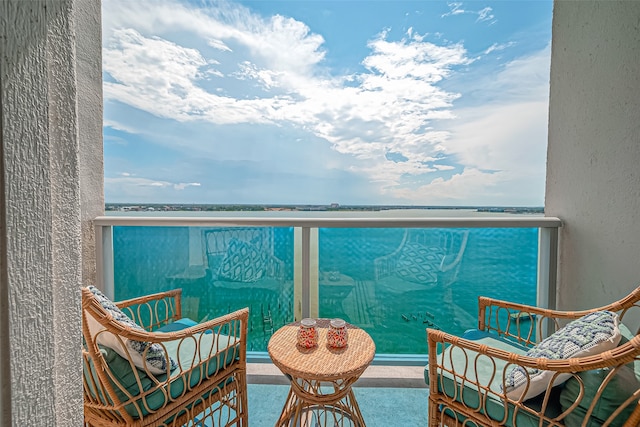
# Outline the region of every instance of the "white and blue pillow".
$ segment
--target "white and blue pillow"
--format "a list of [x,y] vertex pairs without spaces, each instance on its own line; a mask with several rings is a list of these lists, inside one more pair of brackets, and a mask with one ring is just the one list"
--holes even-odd
[[[616,347],[620,341],[621,337],[618,314],[608,311],[598,311],[584,316],[571,322],[530,349],[525,355],[532,358],[561,359],[575,358],[598,354]],[[545,392],[555,373],[551,371],[541,370],[513,365],[511,369],[507,370],[504,383],[504,390],[509,398],[513,400],[526,400]],[[560,373],[553,380],[553,385],[560,385],[572,375],[568,373]],[[529,387],[525,392],[528,383]]]
[[[167,357],[164,348],[159,344],[127,339],[122,337],[118,338],[110,332],[97,333],[105,329],[94,319],[88,316],[90,330],[94,337],[97,335],[97,343],[112,349],[125,359],[129,358],[128,354],[136,367],[144,370],[146,369],[153,374],[167,374],[167,364],[171,371],[177,368],[177,364],[171,357]],[[93,286],[87,287],[94,295],[103,308],[113,316],[114,320],[121,323],[126,326],[141,330],[143,329],[118,308],[115,304],[98,289]]]

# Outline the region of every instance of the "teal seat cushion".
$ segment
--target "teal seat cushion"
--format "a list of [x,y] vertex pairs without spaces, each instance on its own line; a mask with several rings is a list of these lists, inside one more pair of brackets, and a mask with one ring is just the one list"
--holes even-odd
[[[635,361],[621,367],[619,371],[609,380],[595,406],[590,418],[584,427],[599,427],[628,399],[640,388],[640,361]],[[584,387],[576,377],[571,377],[565,384],[560,395],[560,403],[563,410],[567,409],[577,401],[582,389],[584,395],[578,405],[566,418],[566,425],[581,425],[595,397],[598,390],[603,382],[610,373],[609,369],[599,369],[577,373],[578,377],[582,380]],[[624,409],[609,425],[613,427],[621,427],[629,417],[635,406],[632,404]],[[621,344],[629,341],[634,336],[625,325],[619,324],[622,337]]]
[[484,339],[493,340],[497,340],[506,345],[506,348],[512,348],[514,347],[522,351],[527,352],[530,348],[525,345],[518,342],[513,339],[503,336],[498,335],[497,333],[493,332],[482,331],[477,329],[470,329],[463,332],[462,338],[473,341],[476,341]]
[[199,323],[189,318],[182,318],[159,328],[155,332],[162,332],[166,333],[179,331],[190,327],[195,326]]
[[[212,376],[218,371],[230,365],[239,357],[239,342],[229,349],[216,354],[216,349],[225,349],[229,342],[230,338],[224,335],[206,334],[195,334],[194,339],[171,341],[165,343],[168,353],[183,368],[172,371],[169,386],[169,393],[172,398],[177,398],[185,393],[185,386],[192,388],[201,382],[203,371],[206,377]],[[166,374],[158,375],[151,379],[143,370],[132,368],[127,360],[108,347],[103,347],[102,351],[113,376],[112,384],[119,399],[124,401],[129,399],[129,395],[134,397],[140,394],[140,388],[145,391],[150,390],[155,384],[166,380]],[[131,403],[124,408],[133,418],[138,418],[158,409],[164,405],[167,399],[166,390],[159,389],[148,395],[136,400],[137,405]],[[205,361],[201,366],[190,371],[184,372],[193,364],[197,364],[199,360]],[[196,340],[200,347],[200,355],[197,354],[195,346]],[[209,353],[213,355],[210,359]]]
[[[508,363],[497,359],[491,359],[486,356],[478,356],[478,352],[468,351],[464,352],[458,347],[448,347],[445,351],[446,355],[437,355],[438,363],[443,363],[446,369],[451,369],[455,372],[465,373],[467,380],[462,383],[462,378],[454,377],[451,373],[444,371],[438,378],[438,391],[473,409],[477,409],[481,413],[498,422],[511,427],[530,427],[539,426],[539,418],[527,412],[519,410],[516,414],[510,404],[506,409],[503,401],[497,396],[501,395],[502,375]],[[476,330],[466,331],[463,337],[467,339],[499,349],[521,355],[526,353],[527,347],[509,339],[495,334]],[[550,417],[555,417],[561,413],[557,395],[560,390],[554,389],[545,414]],[[536,411],[541,409],[544,395],[526,402],[526,405]],[[494,393],[489,393],[485,396],[474,383],[490,389]],[[429,385],[428,366],[425,370],[425,379]]]

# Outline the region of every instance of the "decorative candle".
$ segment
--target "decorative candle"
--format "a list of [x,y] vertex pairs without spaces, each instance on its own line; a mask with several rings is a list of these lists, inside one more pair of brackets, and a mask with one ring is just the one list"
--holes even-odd
[[297,335],[297,341],[299,346],[305,348],[312,348],[317,346],[317,340],[318,336],[316,326],[316,321],[311,318],[304,318],[301,322]]
[[347,346],[348,337],[346,325],[345,321],[341,319],[334,319],[330,321],[330,327],[327,334],[328,344],[330,347],[341,348]]

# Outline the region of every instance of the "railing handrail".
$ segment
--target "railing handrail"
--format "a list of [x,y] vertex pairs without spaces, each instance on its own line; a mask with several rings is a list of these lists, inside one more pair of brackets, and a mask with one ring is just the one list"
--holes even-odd
[[562,227],[562,222],[558,217],[530,216],[501,217],[438,217],[416,218],[369,218],[337,217],[333,218],[319,217],[315,218],[265,217],[168,217],[144,216],[99,216],[94,219],[94,225],[99,226],[257,226],[284,227],[333,228],[558,228]]

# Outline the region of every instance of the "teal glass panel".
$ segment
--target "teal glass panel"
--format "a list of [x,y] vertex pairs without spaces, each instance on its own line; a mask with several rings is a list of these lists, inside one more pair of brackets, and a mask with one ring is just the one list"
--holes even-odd
[[206,321],[244,307],[250,308],[248,351],[266,351],[268,341],[273,331],[293,320],[293,228],[251,227],[145,227],[119,226],[113,228],[115,301],[177,288],[182,288],[182,315],[199,322]]
[[[322,228],[319,232],[319,317],[339,317],[368,331],[376,342],[377,352],[384,354],[427,354],[426,327],[432,327],[456,334],[477,326],[477,298],[481,295],[529,304],[536,302],[538,228],[407,229],[381,228],[364,229]],[[183,289],[183,315],[197,321],[207,320],[243,307],[250,307],[249,351],[265,351],[272,332],[293,319],[294,238],[293,228],[253,227],[117,227],[113,228],[115,300],[120,300],[179,287]]]
[[535,305],[537,285],[538,228],[406,229],[326,229],[319,229],[319,317],[339,317],[368,331],[375,341],[377,353],[388,354],[427,354],[426,328],[431,327],[455,334],[477,327],[478,295]]

